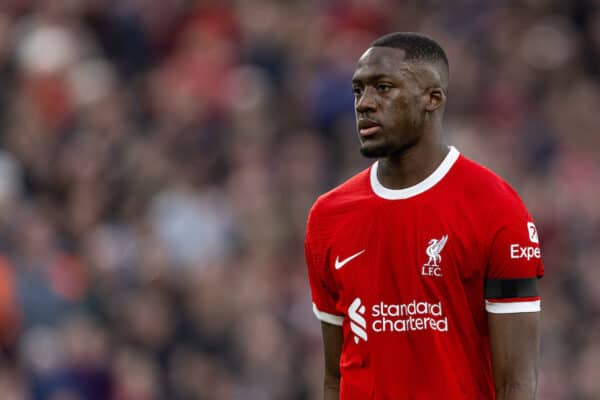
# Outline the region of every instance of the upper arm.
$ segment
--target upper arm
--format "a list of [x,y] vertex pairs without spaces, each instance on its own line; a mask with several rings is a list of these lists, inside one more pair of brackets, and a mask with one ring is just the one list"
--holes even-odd
[[486,269],[485,292],[486,310],[491,313],[503,314],[541,311],[540,298],[537,291],[537,280],[543,276],[544,272],[538,235],[536,228],[531,217],[522,202],[514,192],[504,192],[499,197],[494,211],[491,215],[491,221],[489,232],[488,264]]
[[339,297],[337,285],[331,272],[331,268],[326,250],[325,250],[329,235],[322,229],[322,223],[317,222],[318,218],[314,216],[314,207],[308,219],[305,243],[305,255],[314,313],[320,321],[335,325],[341,326],[343,322],[344,314],[337,309],[337,302]]
[[340,374],[340,358],[342,349],[343,335],[342,327],[324,322],[322,322],[321,325],[324,349],[325,367],[325,381],[330,383],[339,382]]
[[498,399],[534,399],[537,379],[537,363],[539,348],[541,302],[537,289],[537,281],[544,273],[538,234],[531,217],[522,202],[514,192],[507,192],[497,201],[497,208],[492,217],[490,254],[486,274],[485,295],[493,373]]
[[330,262],[327,255],[326,246],[329,236],[320,218],[316,217],[315,206],[311,211],[307,225],[305,244],[305,254],[314,312],[316,316],[321,322],[322,336],[323,340],[325,368],[324,373],[324,399],[329,400],[339,400],[339,393],[341,373],[340,368],[340,358],[342,350],[343,336],[342,326],[345,314],[338,309],[337,304],[339,297],[338,289],[332,274]]
[[540,327],[540,312],[526,312],[524,313],[500,314],[488,313],[488,320],[490,339],[490,347],[495,385],[497,391],[516,389],[527,394],[532,399],[535,393],[537,378],[537,364],[539,349]]

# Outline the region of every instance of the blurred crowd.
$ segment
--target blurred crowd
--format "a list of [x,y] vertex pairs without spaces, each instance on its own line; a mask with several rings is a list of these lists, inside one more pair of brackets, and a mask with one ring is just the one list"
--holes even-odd
[[600,6],[592,0],[397,1],[379,0],[317,1],[235,0],[2,0],[0,7],[0,396],[2,400],[296,400],[321,398],[322,354],[319,323],[313,316],[302,251],[306,214],[316,197],[370,164],[358,154],[350,79],[356,61],[370,41],[387,31],[423,31],[441,43],[448,53],[452,69],[445,137],[464,154],[494,169],[519,191],[538,224],[547,276],[540,281],[543,300],[543,337],[538,398],[546,400],[587,400],[600,399],[600,108]]

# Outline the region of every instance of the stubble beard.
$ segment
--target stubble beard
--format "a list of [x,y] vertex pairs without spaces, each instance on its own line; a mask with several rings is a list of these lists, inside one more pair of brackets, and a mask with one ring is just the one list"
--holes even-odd
[[[371,159],[378,159],[382,158],[395,157],[402,154],[419,143],[422,138],[422,135],[418,135],[410,136],[405,134],[403,139],[383,138],[382,142],[373,146],[367,146],[361,145],[360,152],[364,157]],[[405,132],[414,132],[419,130],[417,127],[412,129],[406,129]]]
[[392,153],[390,148],[386,144],[381,146],[373,147],[374,148],[364,147],[361,146],[360,151],[361,155],[367,158],[372,159],[384,158]]
[[383,143],[380,145],[371,147],[367,147],[361,146],[360,153],[365,157],[371,159],[376,159],[392,157],[398,156],[414,146],[418,143],[420,138],[416,137],[408,141],[400,143]]

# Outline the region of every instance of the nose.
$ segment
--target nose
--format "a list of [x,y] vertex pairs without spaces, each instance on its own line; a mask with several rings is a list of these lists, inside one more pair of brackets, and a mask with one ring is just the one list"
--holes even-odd
[[368,87],[366,87],[360,96],[356,98],[355,102],[355,106],[357,113],[364,113],[371,112],[376,110],[377,105],[374,94],[374,90]]

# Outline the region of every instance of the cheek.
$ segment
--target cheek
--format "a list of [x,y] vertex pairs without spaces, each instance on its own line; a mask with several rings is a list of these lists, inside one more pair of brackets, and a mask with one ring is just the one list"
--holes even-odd
[[407,97],[401,96],[403,97],[398,97],[393,99],[389,102],[388,109],[395,119],[400,117],[410,111],[411,103]]
[[419,99],[413,98],[402,97],[393,102],[393,104],[390,108],[391,113],[394,120],[403,124],[411,124],[418,119],[419,111]]
[[410,116],[411,120],[415,121],[419,121],[423,118],[424,102],[424,98],[419,95],[414,95],[411,99],[407,100],[406,109],[407,107],[407,112]]

